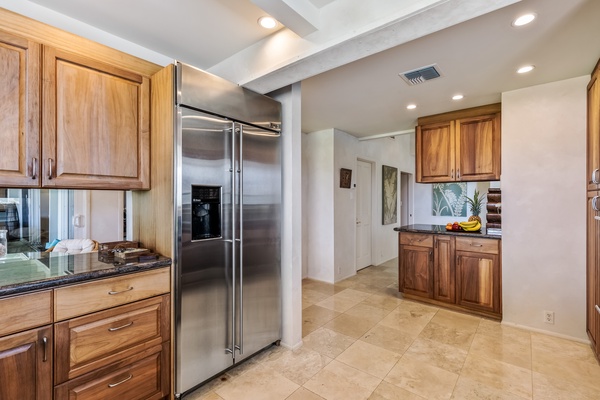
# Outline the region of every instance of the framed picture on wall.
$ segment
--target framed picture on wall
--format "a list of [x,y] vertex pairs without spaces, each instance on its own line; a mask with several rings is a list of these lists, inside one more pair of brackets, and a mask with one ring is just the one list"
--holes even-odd
[[351,184],[352,170],[343,168],[341,168],[340,171],[340,188],[351,188]]
[[385,225],[397,223],[398,183],[398,169],[394,167],[383,165],[382,168],[382,224]]

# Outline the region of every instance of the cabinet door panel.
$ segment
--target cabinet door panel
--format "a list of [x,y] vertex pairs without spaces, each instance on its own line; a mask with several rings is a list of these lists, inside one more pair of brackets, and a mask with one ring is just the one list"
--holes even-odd
[[7,187],[37,187],[40,181],[38,169],[39,157],[39,96],[40,62],[41,46],[34,42],[0,31],[0,143],[2,143],[2,155],[0,159],[0,186]]
[[500,313],[499,275],[498,256],[494,255],[479,253],[456,252],[457,284],[457,304],[469,308],[496,313]]
[[431,248],[411,246],[401,246],[401,262],[402,280],[401,285],[405,294],[411,294],[431,298],[433,295],[433,275],[432,250]]
[[588,190],[595,190],[600,188],[600,99],[600,84],[595,73],[588,85],[587,102],[588,111],[587,122],[587,174],[586,178],[588,183]]
[[417,127],[416,140],[417,182],[446,182],[455,180],[454,131],[454,122],[435,124]]
[[45,46],[44,57],[43,159],[44,163],[43,186],[52,186],[118,189],[136,189],[149,188],[149,78],[86,58]]
[[28,331],[17,334],[0,338],[0,399],[21,399],[50,400],[52,396],[52,328],[50,326]]
[[462,119],[456,121],[456,136],[457,180],[473,181],[482,180],[500,180],[500,121],[499,114],[493,114],[478,117]]
[[600,242],[600,221],[595,218],[600,216],[600,212],[595,210],[593,204],[597,203],[597,208],[600,207],[600,192],[596,191],[592,192],[588,192],[587,225],[587,266],[586,270],[587,278],[586,303],[587,307],[587,331],[590,338],[597,351],[600,350],[599,336],[600,324],[600,315],[596,309],[596,305],[600,306],[599,272],[600,266],[599,248]]
[[437,300],[453,303],[455,302],[455,277],[454,254],[454,237],[438,235],[435,237],[434,258],[434,289],[433,298]]

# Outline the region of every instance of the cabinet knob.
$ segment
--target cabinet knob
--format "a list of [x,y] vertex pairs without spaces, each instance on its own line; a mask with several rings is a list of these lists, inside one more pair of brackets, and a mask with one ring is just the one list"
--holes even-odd
[[53,175],[52,173],[53,167],[53,159],[49,158],[48,161],[48,174],[47,176],[48,180],[51,180]]
[[593,197],[591,203],[592,209],[595,211],[600,211],[599,207],[598,209],[597,201],[600,196],[597,196],[597,195]]
[[598,179],[598,174],[600,171],[597,167],[592,173],[591,176],[591,183],[596,184],[600,183],[600,182]]

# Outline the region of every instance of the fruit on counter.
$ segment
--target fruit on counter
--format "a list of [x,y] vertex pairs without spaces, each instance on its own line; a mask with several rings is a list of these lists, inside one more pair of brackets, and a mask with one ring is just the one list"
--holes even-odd
[[462,228],[465,231],[478,231],[481,229],[481,225],[479,221],[475,220],[471,221],[465,222],[458,223]]
[[458,231],[462,229],[462,228],[458,222],[454,222],[452,225],[452,230],[454,231]]
[[446,230],[451,231],[453,226],[453,224],[451,223],[447,223],[446,226]]

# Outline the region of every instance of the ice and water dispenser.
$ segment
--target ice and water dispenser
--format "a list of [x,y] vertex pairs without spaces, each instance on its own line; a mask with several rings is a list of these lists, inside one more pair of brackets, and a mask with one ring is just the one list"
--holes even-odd
[[221,198],[222,190],[220,186],[202,186],[192,185],[192,240],[199,240],[221,238]]

